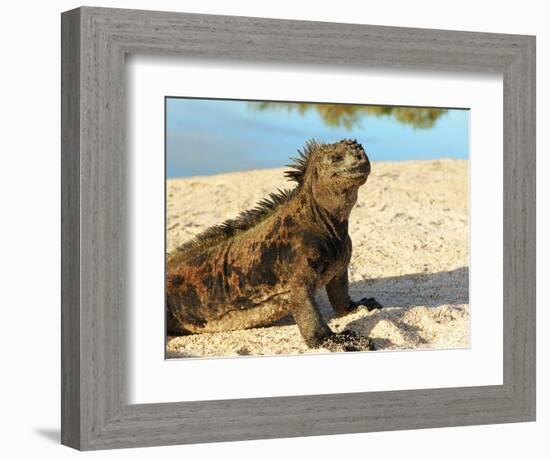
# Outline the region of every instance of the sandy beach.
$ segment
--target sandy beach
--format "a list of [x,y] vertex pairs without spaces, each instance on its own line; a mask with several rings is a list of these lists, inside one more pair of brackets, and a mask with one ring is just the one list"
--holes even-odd
[[[443,159],[426,161],[374,162],[368,182],[360,189],[358,201],[351,214],[349,230],[354,247],[349,270],[351,297],[356,300],[365,297],[375,297],[385,308],[369,312],[363,307],[344,317],[336,318],[323,291],[317,293],[323,314],[333,331],[354,330],[358,335],[371,336],[378,351],[394,350],[462,348],[469,346],[469,306],[468,302],[469,224],[468,161]],[[242,210],[254,206],[256,202],[274,190],[294,187],[283,176],[284,169],[266,169],[201,177],[169,179],[167,183],[167,248],[169,252],[205,229],[237,214]],[[308,349],[290,316],[268,327],[240,331],[174,337],[168,336],[167,357],[195,357],[321,353],[327,349]]]

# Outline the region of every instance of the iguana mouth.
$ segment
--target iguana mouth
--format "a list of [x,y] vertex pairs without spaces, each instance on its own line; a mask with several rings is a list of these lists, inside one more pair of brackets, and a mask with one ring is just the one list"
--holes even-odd
[[351,177],[362,176],[368,174],[368,168],[366,164],[363,164],[355,166],[349,168],[337,170],[334,174],[337,175],[343,175]]

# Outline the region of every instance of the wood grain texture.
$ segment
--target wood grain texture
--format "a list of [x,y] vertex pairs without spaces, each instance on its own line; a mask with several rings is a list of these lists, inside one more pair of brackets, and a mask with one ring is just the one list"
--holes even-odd
[[79,11],[70,11],[63,17],[61,33],[61,91],[62,95],[61,106],[62,127],[61,134],[61,236],[62,240],[61,247],[62,266],[61,275],[61,317],[62,321],[61,332],[61,408],[62,412],[61,433],[62,443],[78,448],[80,444],[80,334],[79,326],[80,320],[80,281],[79,277],[80,257],[79,247],[80,235],[80,219],[79,196],[80,166],[79,162],[80,138],[80,18]]
[[[376,431],[534,420],[535,412],[535,38],[526,36],[250,18],[85,7],[62,14],[62,152],[63,186],[62,203],[62,330],[62,443],[80,449],[95,449]],[[124,56],[130,53],[172,55],[197,58],[263,62],[271,65],[369,66],[456,71],[499,72],[504,78],[504,385],[491,386],[178,403],[131,405],[126,402],[125,340],[127,296],[127,170]]]

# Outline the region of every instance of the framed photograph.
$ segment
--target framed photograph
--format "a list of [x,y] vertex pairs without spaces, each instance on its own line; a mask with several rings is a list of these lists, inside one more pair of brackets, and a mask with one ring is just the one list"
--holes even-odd
[[[166,177],[166,237],[168,257],[166,267],[167,358],[272,355],[349,351],[462,348],[469,347],[469,204],[468,199],[469,109],[215,99],[165,97]],[[313,132],[324,141],[307,140],[293,161],[285,151],[294,151]],[[293,297],[305,287],[312,292],[306,298]],[[300,307],[293,304],[307,304],[310,314]],[[451,158],[439,159],[442,149]],[[290,162],[288,170],[276,168]],[[376,153],[366,151],[370,142]],[[378,162],[371,166],[373,154]],[[315,295],[318,289],[327,296]]]
[[527,36],[83,7],[62,14],[62,444],[84,450],[529,421],[535,420],[535,37]]

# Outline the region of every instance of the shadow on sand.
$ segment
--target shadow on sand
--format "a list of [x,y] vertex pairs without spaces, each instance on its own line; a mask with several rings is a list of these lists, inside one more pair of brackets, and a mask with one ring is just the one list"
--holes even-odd
[[[403,308],[404,313],[409,307],[420,306],[435,307],[446,304],[452,305],[469,303],[469,267],[461,267],[454,270],[434,273],[423,273],[362,280],[351,283],[349,289],[352,300],[358,300],[364,297],[374,297],[385,308],[396,307]],[[327,318],[333,318],[335,314],[329,303],[325,291],[320,291],[317,298],[322,314]],[[284,325],[293,324],[294,320],[289,316],[278,321],[273,325]]]
[[[373,297],[384,306],[382,310],[356,319],[350,322],[343,328],[337,331],[350,330],[362,336],[369,336],[372,330],[380,321],[385,320],[389,321],[411,340],[417,344],[424,344],[428,342],[421,336],[421,329],[404,321],[404,316],[411,307],[417,306],[436,307],[442,305],[456,305],[469,303],[469,267],[461,267],[454,270],[434,273],[422,273],[363,280],[350,283],[350,295],[353,300],[358,300],[364,297]],[[327,320],[336,316],[324,291],[319,291],[318,296],[318,301],[322,314]],[[377,349],[382,350],[395,344],[388,339],[378,338],[373,340]],[[287,316],[273,324],[275,326],[290,325],[295,323],[291,316]]]
[[[388,320],[404,334],[417,344],[424,344],[428,342],[421,336],[421,328],[405,322],[403,318],[409,309],[415,306],[436,307],[442,305],[456,305],[469,303],[469,267],[461,267],[454,270],[434,273],[415,274],[358,281],[350,285],[350,295],[355,301],[364,297],[375,297],[384,308],[377,312],[357,319],[347,324],[344,329],[353,331],[365,336],[369,336],[373,328],[382,320]],[[387,339],[379,338],[374,340],[375,347],[380,350],[390,347],[393,343]],[[327,301],[322,300],[322,310],[326,317],[335,316]]]

